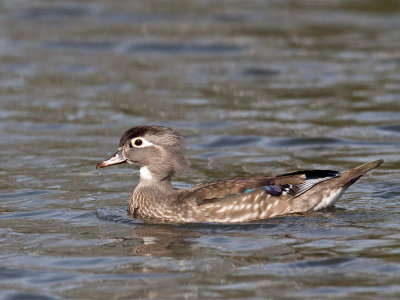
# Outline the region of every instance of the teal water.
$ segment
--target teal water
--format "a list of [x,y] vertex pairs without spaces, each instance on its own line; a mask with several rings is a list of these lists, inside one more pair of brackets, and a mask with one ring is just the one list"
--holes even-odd
[[[398,299],[400,295],[400,51],[400,5],[398,1],[170,1],[2,1],[0,5],[0,299],[130,299],[134,298],[277,299]],[[185,187],[208,180],[257,174],[270,174],[315,168],[345,170],[367,161],[383,158],[385,163],[353,185],[334,208],[305,215],[274,218],[250,224],[224,225],[202,224],[178,225],[150,225],[128,217],[126,207],[131,192],[138,180],[138,169],[124,165],[96,171],[95,164],[115,151],[122,131],[148,122],[173,127],[184,135],[191,169],[184,177],[176,178],[175,186]]]

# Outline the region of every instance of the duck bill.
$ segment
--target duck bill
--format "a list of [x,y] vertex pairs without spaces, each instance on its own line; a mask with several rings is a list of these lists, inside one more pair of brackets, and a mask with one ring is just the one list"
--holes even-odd
[[109,166],[118,164],[123,163],[127,160],[126,159],[123,155],[122,150],[122,148],[119,148],[117,152],[116,152],[108,159],[100,162],[96,164],[96,169]]

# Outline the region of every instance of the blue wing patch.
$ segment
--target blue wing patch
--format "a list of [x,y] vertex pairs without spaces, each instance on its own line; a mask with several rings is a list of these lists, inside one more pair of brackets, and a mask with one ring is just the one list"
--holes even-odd
[[[263,190],[268,194],[272,195],[273,196],[278,196],[282,194],[282,190],[281,187],[274,185],[267,185],[269,186],[264,186],[257,188],[257,189]],[[252,188],[244,191],[244,193],[249,193],[255,191],[256,189],[256,188]]]

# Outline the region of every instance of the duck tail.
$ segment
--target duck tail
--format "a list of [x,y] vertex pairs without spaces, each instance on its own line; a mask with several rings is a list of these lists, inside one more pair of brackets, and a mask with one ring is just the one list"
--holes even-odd
[[340,198],[347,189],[361,177],[369,171],[381,165],[384,161],[381,159],[372,162],[366,163],[354,168],[341,173],[339,176],[335,177],[317,184],[299,196],[292,199],[292,203],[291,212],[301,212],[314,211],[334,205],[336,201]]
[[336,179],[340,182],[338,182],[338,186],[342,186],[345,190],[346,189],[354,183],[361,177],[371,170],[376,168],[381,165],[384,161],[385,160],[380,159],[378,160],[366,163],[349,170],[342,173],[341,174],[339,178]]

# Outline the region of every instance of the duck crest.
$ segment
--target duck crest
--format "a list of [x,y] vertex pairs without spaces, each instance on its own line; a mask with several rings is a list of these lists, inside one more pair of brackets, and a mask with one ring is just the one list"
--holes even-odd
[[153,125],[133,127],[126,131],[120,139],[118,151],[107,160],[98,163],[96,167],[99,168],[126,162],[140,166],[140,182],[133,192],[128,205],[128,211],[134,216],[147,221],[180,223],[187,222],[215,222],[222,223],[245,222],[294,213],[303,213],[321,209],[335,204],[349,186],[355,182],[366,173],[382,164],[384,160],[378,160],[364,164],[344,172],[328,170],[305,170],[271,176],[257,176],[218,180],[199,184],[187,189],[177,189],[172,186],[171,179],[174,174],[183,172],[188,166],[184,153],[183,141],[180,135],[168,127]]

